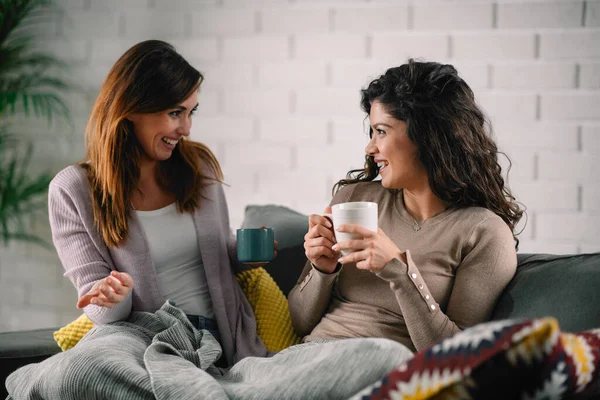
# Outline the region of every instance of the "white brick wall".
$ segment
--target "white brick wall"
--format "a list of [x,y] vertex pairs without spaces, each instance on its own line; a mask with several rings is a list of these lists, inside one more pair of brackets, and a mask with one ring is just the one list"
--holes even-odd
[[576,65],[573,63],[524,62],[518,62],[514,63],[499,63],[493,67],[492,80],[492,84],[493,88],[512,90],[561,89],[567,89],[574,88],[576,83]]
[[307,34],[297,35],[294,39],[294,58],[300,60],[323,60],[346,59],[360,59],[366,57],[366,48],[367,38],[363,35],[339,33],[341,34]]
[[[451,2],[436,0],[179,0],[175,3],[167,0],[57,0],[64,12],[50,17],[37,30],[44,37],[37,43],[73,64],[68,73],[87,93],[72,96],[74,128],[57,126],[50,130],[43,123],[18,123],[20,136],[37,140],[33,172],[49,168],[54,172],[84,156],[83,129],[96,94],[111,65],[133,44],[148,37],[171,41],[189,61],[206,75],[191,136],[210,145],[223,165],[233,229],[241,225],[246,204],[283,204],[305,213],[321,212],[330,199],[332,185],[352,168],[360,168],[364,161],[365,127],[359,103],[359,89],[388,68],[414,57],[453,63],[469,84],[494,123],[494,134],[500,147],[514,162],[508,179],[515,195],[528,207],[528,218],[521,223],[521,252],[576,253],[600,250],[600,98],[600,0],[466,0]],[[0,248],[0,331],[51,326],[68,322],[81,312],[74,307],[76,292],[65,277],[55,252],[13,242],[8,249]],[[48,238],[47,216],[38,217],[31,229]],[[507,160],[499,159],[506,172]]]
[[577,92],[546,93],[542,96],[541,109],[542,118],[568,120],[595,120],[600,119],[599,107],[600,101],[600,92],[577,91]]
[[416,2],[414,8],[414,28],[417,30],[458,30],[481,29],[491,29],[493,24],[492,4],[478,3],[473,2],[462,4],[440,4],[440,3],[424,5]]
[[597,44],[600,43],[600,29],[589,29],[560,30],[552,31],[547,30],[540,33],[540,57],[544,59],[559,59],[596,58],[600,57],[600,46]]
[[372,36],[372,57],[377,60],[405,60],[410,57],[417,58],[432,59],[443,59],[448,57],[449,42],[449,37],[442,33],[405,33],[401,34],[391,33],[374,33]]
[[600,89],[600,63],[582,63],[580,68],[580,87],[583,88],[596,89]]
[[498,21],[497,26],[502,29],[506,28],[510,29],[515,28],[575,28],[581,26],[583,11],[583,1],[568,1],[556,2],[552,2],[530,2],[502,3],[498,4]]
[[242,10],[210,10],[196,11],[191,14],[192,22],[191,29],[194,36],[204,37],[214,35],[241,35],[252,34],[256,32],[256,15],[254,11],[250,9],[244,9]]
[[263,9],[260,14],[261,28],[263,33],[268,34],[289,34],[312,33],[325,33],[329,31],[329,9],[325,8],[291,8],[287,9],[277,8]]
[[587,9],[585,21],[585,26],[592,27],[600,27],[600,1],[587,1]]
[[499,32],[495,30],[488,31],[466,32],[458,31],[452,38],[453,49],[452,56],[458,59],[491,60],[495,61],[512,60],[530,60],[534,59],[535,53],[535,37],[533,32],[529,31],[517,31]]
[[408,5],[402,5],[400,6],[376,7],[346,7],[333,9],[333,30],[337,32],[348,32],[353,33],[358,32],[391,31],[401,31],[408,28]]

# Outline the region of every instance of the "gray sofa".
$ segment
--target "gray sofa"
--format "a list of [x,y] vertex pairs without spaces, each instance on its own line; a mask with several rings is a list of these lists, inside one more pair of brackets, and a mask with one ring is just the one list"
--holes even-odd
[[[492,319],[524,318],[528,319],[547,316],[556,317],[563,332],[576,332],[600,327],[600,253],[573,255],[519,254],[517,273],[504,292],[497,304]],[[265,267],[285,294],[293,287],[306,261],[303,246],[303,238],[308,228],[307,216],[281,206],[270,205],[266,206],[247,206],[243,227],[259,227],[263,225],[274,228],[276,239],[279,243],[278,257],[270,264]],[[53,338],[53,333],[57,328],[31,331],[0,333],[0,381],[4,383],[7,376],[16,369],[31,362],[38,362],[60,351]],[[0,398],[7,395],[3,383],[0,392]]]

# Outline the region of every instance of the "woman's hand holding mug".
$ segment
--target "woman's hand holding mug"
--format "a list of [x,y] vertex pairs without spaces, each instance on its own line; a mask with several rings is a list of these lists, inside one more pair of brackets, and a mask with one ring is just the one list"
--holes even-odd
[[[338,251],[344,256],[351,254],[356,249],[339,245],[350,241],[355,242],[363,240],[372,233],[378,233],[378,206],[376,202],[354,202],[340,203],[326,209],[324,215],[310,215],[309,220],[309,230],[305,237],[305,254],[317,269],[325,273],[333,273],[340,259],[344,262],[344,257],[340,258]],[[360,227],[360,231],[354,231],[338,230],[342,226]]]
[[326,207],[324,215],[312,214],[309,218],[309,229],[304,238],[304,242],[305,254],[309,261],[320,271],[326,273],[332,273],[335,271],[339,254],[332,249],[336,241],[332,222],[330,218],[332,211],[331,207]]
[[134,283],[132,277],[127,273],[112,271],[109,276],[96,282],[89,291],[80,298],[77,303],[77,308],[83,308],[91,304],[103,307],[111,308],[124,300],[134,287]]

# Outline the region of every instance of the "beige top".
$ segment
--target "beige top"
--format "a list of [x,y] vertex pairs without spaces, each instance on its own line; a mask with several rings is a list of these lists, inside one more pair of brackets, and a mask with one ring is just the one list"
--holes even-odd
[[401,342],[414,351],[422,349],[467,327],[489,320],[497,299],[514,275],[517,263],[515,246],[511,230],[501,218],[489,210],[477,207],[457,209],[452,207],[420,224],[420,231],[413,230],[414,221],[404,207],[402,192],[383,188],[379,182],[365,182],[344,187],[334,197],[331,204],[353,201],[371,201],[379,203],[379,226],[400,249],[406,251],[408,265],[394,258],[377,274],[357,269],[354,263],[345,265],[338,271],[331,274],[321,273],[308,262],[296,285],[288,297],[293,326],[305,340],[368,337],[383,337]]

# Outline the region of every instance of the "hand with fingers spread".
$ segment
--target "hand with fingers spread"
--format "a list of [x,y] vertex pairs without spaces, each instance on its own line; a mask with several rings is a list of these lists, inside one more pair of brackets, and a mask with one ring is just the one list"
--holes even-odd
[[406,258],[405,253],[401,251],[385,233],[379,227],[378,232],[374,232],[360,225],[352,224],[341,225],[336,229],[341,232],[351,233],[362,237],[362,239],[348,240],[340,242],[333,246],[334,251],[349,250],[353,252],[339,259],[338,262],[342,264],[356,263],[357,268],[370,271],[376,273],[382,270],[392,259],[397,258],[406,263]]
[[[337,265],[339,255],[333,248],[336,241],[332,223],[328,218],[322,215],[312,214],[309,218],[309,230],[304,239],[305,254],[309,261],[320,271],[326,273],[330,273],[334,272]],[[324,214],[331,214],[331,207],[326,207]]]
[[112,308],[126,298],[133,288],[134,284],[132,277],[129,274],[115,271],[112,271],[109,276],[96,282],[89,291],[80,298],[77,303],[77,308],[83,308],[91,304],[92,304],[102,307]]

